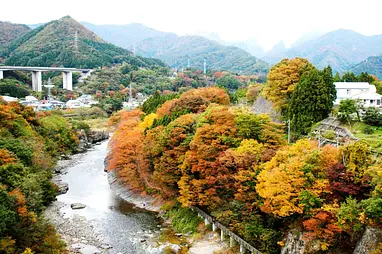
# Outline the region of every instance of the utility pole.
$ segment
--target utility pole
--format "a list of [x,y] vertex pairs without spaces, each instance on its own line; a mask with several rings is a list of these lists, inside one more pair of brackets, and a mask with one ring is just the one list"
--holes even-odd
[[287,123],[288,121],[288,144],[290,144],[290,137],[291,123],[290,119],[288,119]]
[[132,100],[132,86],[130,81],[129,88],[129,102],[133,101]]

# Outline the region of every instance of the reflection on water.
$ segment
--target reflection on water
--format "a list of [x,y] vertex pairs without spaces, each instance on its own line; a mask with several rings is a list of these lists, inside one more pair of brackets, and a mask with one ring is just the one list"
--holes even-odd
[[[67,218],[77,214],[83,216],[93,224],[98,233],[102,236],[104,241],[113,247],[109,253],[154,253],[148,251],[143,239],[149,239],[158,233],[156,226],[159,222],[156,217],[155,213],[148,212],[142,209],[135,208],[132,204],[128,203],[116,196],[110,188],[107,179],[107,173],[104,172],[104,166],[103,162],[107,152],[107,142],[104,142],[100,145],[95,147],[84,155],[76,164],[68,169],[68,173],[62,177],[62,181],[69,183],[69,190],[67,194],[58,196],[58,200],[67,204],[61,210]],[[69,205],[73,203],[82,203],[86,205],[86,209],[76,210],[72,210]]]

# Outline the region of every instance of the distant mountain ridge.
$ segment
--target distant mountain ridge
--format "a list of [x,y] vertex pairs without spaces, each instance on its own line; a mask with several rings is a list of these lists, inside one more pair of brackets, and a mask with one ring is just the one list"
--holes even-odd
[[265,62],[253,56],[247,52],[237,47],[229,46],[225,46],[215,41],[199,36],[185,36],[169,35],[164,37],[155,37],[146,39],[137,44],[137,52],[146,57],[153,57],[158,58],[169,64],[172,67],[182,68],[188,66],[188,60],[190,63],[190,67],[194,67],[199,69],[203,69],[203,63],[206,59],[207,67],[208,69],[219,70],[225,70],[248,75],[255,74],[266,73],[270,66]]
[[94,68],[124,62],[130,62],[138,66],[145,66],[154,64],[163,65],[162,62],[156,59],[146,59],[139,57],[133,56],[131,52],[127,50],[106,42],[98,36],[70,17],[67,16],[60,19],[41,25],[0,48],[0,57],[6,59],[4,64],[11,65],[34,66],[58,66],[71,67]]
[[301,57],[306,58],[318,68],[323,68],[330,64],[334,71],[345,72],[355,65],[369,57],[382,54],[382,35],[370,36],[365,36],[351,30],[340,29],[323,35],[318,38],[311,40],[276,54],[272,54],[268,53],[263,59],[269,63],[274,64],[284,58],[288,58]]
[[170,35],[174,35],[173,33],[169,33],[163,32],[150,28],[138,23],[133,23],[125,25],[96,25],[86,22],[81,22],[81,24],[98,35],[106,41],[127,49],[133,50],[134,44],[138,43],[143,40],[148,38],[155,37],[160,37]]
[[203,69],[204,58],[207,62],[207,68],[215,70],[224,70],[246,74],[266,73],[269,67],[267,63],[253,56],[247,52],[237,47],[223,45],[216,41],[200,36],[178,36],[173,33],[162,32],[145,26],[141,24],[117,25],[96,25],[85,22],[82,22],[86,27],[99,35],[105,40],[130,50],[136,50],[136,53],[144,57],[151,57],[160,59],[175,68],[184,68],[188,66],[188,59],[190,59],[190,66],[200,69]]
[[378,56],[373,56],[369,57],[365,60],[357,64],[350,69],[350,71],[351,71],[358,75],[362,72],[367,72],[367,73],[375,75],[378,79],[382,80],[382,55]]
[[28,32],[30,29],[27,25],[19,24],[15,24],[8,22],[4,22],[0,21],[0,46],[10,42],[16,38]]

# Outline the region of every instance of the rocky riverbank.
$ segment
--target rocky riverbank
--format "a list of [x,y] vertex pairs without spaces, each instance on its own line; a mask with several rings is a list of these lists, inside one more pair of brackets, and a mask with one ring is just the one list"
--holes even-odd
[[148,211],[159,212],[162,205],[161,202],[149,196],[144,196],[137,194],[136,194],[129,190],[126,186],[119,183],[115,175],[114,171],[110,171],[112,172],[108,172],[108,181],[111,188],[116,194],[127,202],[131,203],[140,208],[148,210]]

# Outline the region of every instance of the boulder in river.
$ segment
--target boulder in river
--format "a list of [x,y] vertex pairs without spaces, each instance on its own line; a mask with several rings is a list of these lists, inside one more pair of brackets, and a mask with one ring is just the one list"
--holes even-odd
[[73,203],[72,202],[71,207],[73,210],[76,209],[82,209],[86,207],[86,205],[79,203]]
[[58,188],[58,192],[59,196],[61,194],[63,194],[67,193],[68,189],[69,191],[69,187],[68,183],[64,182],[58,182],[60,183],[56,183],[56,184]]

